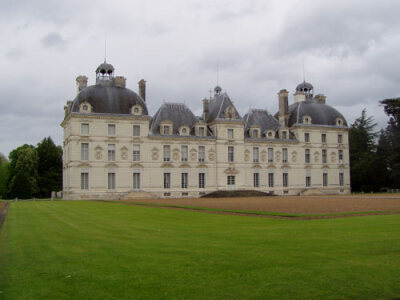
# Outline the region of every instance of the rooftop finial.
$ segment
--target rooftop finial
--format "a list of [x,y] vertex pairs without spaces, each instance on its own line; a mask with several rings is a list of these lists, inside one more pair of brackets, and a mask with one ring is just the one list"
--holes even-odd
[[104,63],[106,63],[106,59],[107,51],[106,53],[107,49],[107,34],[105,34],[104,47]]

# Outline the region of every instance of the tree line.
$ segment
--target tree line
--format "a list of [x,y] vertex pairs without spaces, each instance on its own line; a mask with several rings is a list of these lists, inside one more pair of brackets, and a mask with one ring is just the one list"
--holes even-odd
[[62,191],[62,150],[61,146],[56,146],[50,137],[44,139],[35,146],[25,144],[11,151],[9,155],[9,160],[0,153],[0,198],[11,199],[17,198],[22,199],[27,199],[35,197],[40,198],[49,198],[52,191]]
[[386,128],[379,131],[375,130],[377,125],[372,116],[367,116],[366,109],[363,110],[361,115],[350,127],[349,137],[350,159],[351,187],[354,192],[381,192],[400,188],[400,98],[381,100],[380,102],[389,118]]
[[[389,118],[386,128],[379,131],[375,131],[377,125],[372,116],[367,116],[366,110],[362,111],[361,116],[350,125],[349,138],[351,187],[354,192],[377,192],[400,188],[400,98],[382,100],[380,102]],[[56,146],[49,136],[35,146],[25,144],[11,151],[8,159],[0,153],[0,198],[6,198],[11,199],[15,198],[26,199],[34,197],[41,198],[49,198],[52,191],[62,191],[62,146]]]

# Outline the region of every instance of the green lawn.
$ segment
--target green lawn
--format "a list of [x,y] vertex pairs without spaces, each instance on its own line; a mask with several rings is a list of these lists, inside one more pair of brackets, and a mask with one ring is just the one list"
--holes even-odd
[[52,202],[38,202],[12,202],[0,237],[0,299],[122,299],[187,298],[218,299],[251,298],[276,298],[389,299],[400,298],[400,215],[374,216],[305,221],[222,215],[150,207],[128,206],[115,203],[58,201]]

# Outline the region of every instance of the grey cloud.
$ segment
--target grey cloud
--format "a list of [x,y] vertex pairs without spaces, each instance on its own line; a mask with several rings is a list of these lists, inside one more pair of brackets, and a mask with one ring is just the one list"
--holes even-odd
[[59,33],[55,32],[52,32],[48,34],[41,39],[41,43],[43,47],[48,48],[54,47],[58,47],[62,46],[66,44],[66,42]]

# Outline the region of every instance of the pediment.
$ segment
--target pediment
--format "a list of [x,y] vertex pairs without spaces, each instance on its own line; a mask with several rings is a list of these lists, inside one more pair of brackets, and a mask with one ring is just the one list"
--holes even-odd
[[165,163],[161,165],[161,168],[173,168],[173,165],[170,163]]
[[139,163],[132,163],[131,166],[131,168],[144,168],[142,167],[144,166]]

